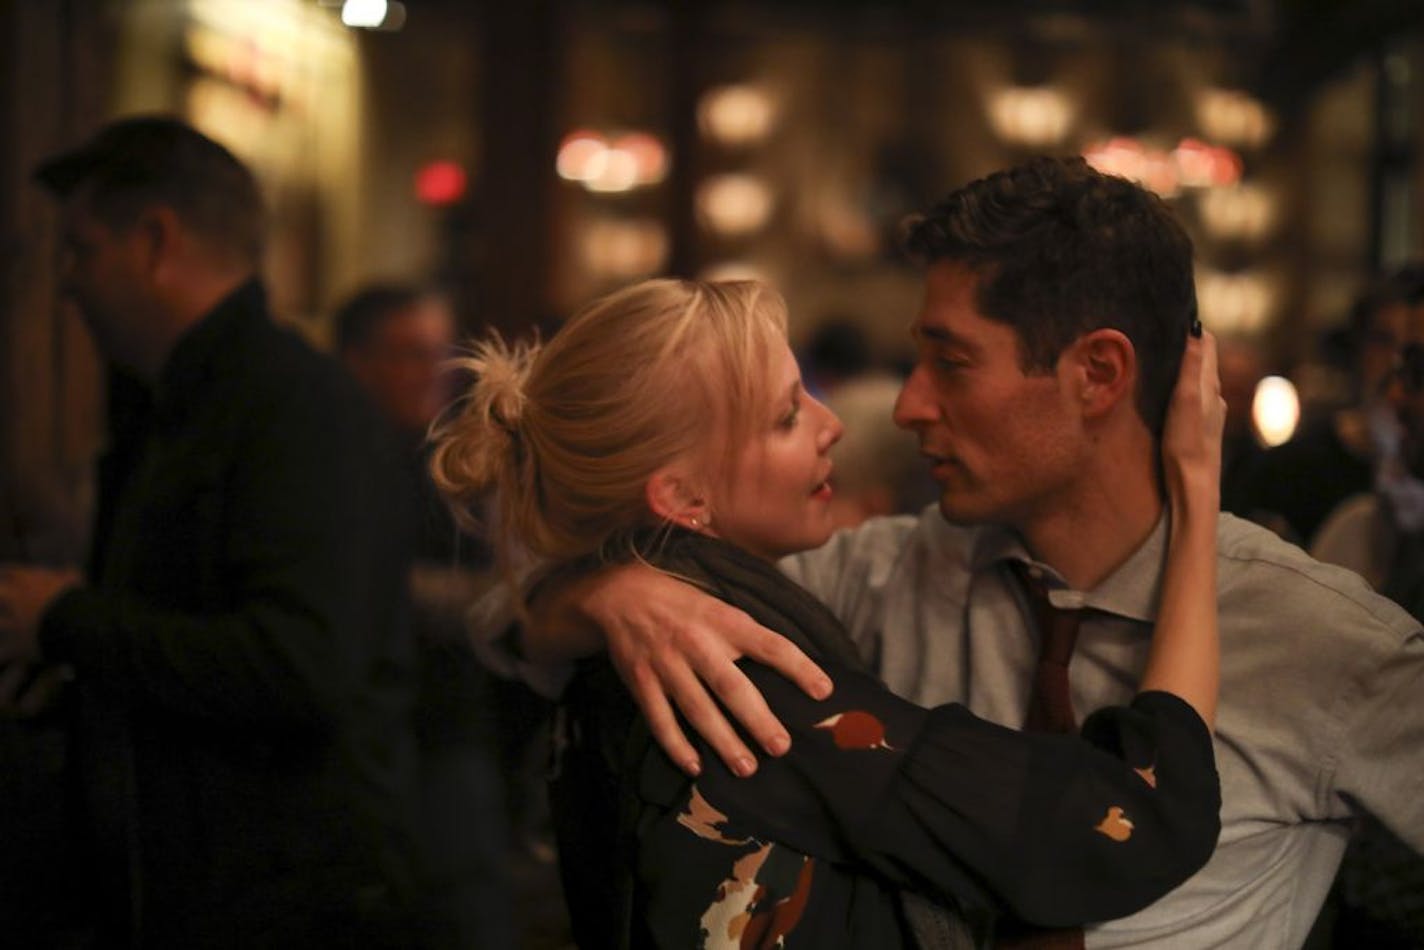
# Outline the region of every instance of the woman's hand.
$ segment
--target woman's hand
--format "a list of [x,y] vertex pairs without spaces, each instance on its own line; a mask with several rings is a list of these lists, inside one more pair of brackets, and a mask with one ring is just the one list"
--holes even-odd
[[1215,338],[1210,335],[1189,337],[1162,438],[1163,471],[1171,518],[1168,553],[1152,645],[1140,684],[1141,691],[1161,690],[1177,694],[1197,711],[1210,730],[1214,726],[1219,684],[1219,622],[1217,614],[1217,537],[1220,491],[1221,447],[1226,405],[1220,394]]
[[753,621],[748,615],[683,582],[644,565],[632,564],[601,571],[571,586],[570,606],[588,625],[602,630],[610,658],[648,723],[653,736],[672,760],[692,776],[702,768],[696,752],[681,728],[674,706],[736,775],[750,775],[757,763],[713,695],[769,755],[783,755],[791,745],[787,731],[768,707],[760,692],[734,663],[743,656],[753,658],[780,672],[815,699],[830,695],[831,680],[793,643]]
[[1177,382],[1170,402],[1162,439],[1162,456],[1168,494],[1175,507],[1194,499],[1204,499],[1214,508],[1218,502],[1226,405],[1221,393],[1215,337],[1208,332],[1199,337],[1188,338]]

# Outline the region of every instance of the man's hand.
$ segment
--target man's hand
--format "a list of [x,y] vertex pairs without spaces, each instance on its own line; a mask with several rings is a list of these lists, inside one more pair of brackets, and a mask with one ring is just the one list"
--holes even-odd
[[42,664],[37,666],[27,663],[15,662],[0,668],[0,716],[12,716],[26,718],[37,716],[48,708],[66,683],[74,679],[74,671],[72,667],[62,664]]
[[0,566],[0,667],[18,663],[31,663],[39,658],[38,634],[40,619],[51,603],[62,593],[82,582],[76,571],[6,564]]
[[783,674],[815,699],[828,697],[833,685],[824,672],[790,641],[758,624],[743,612],[646,565],[632,564],[609,570],[575,585],[576,610],[604,632],[611,660],[642,711],[652,733],[665,752],[689,774],[696,775],[701,767],[696,751],[679,726],[673,704],[734,772],[745,777],[755,771],[757,762],[708,691],[708,687],[755,740],[771,755],[783,755],[791,745],[788,734],[758,691],[734,663],[741,657],[752,657]]

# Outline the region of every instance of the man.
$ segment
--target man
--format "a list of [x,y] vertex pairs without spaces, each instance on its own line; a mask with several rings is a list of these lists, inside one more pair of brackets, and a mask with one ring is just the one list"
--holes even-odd
[[332,321],[337,355],[391,425],[404,450],[417,545],[410,575],[419,686],[414,719],[419,757],[417,835],[431,893],[423,917],[435,947],[497,949],[515,946],[506,853],[507,821],[496,750],[499,737],[490,679],[471,651],[464,621],[469,604],[489,585],[490,554],[484,541],[461,530],[428,475],[426,432],[454,395],[447,364],[455,352],[455,318],[442,298],[412,285],[384,284],[363,288],[337,307]]
[[442,299],[411,285],[385,284],[363,288],[338,307],[333,320],[337,354],[385,414],[403,432],[422,435],[453,396],[449,373],[444,373],[444,363],[453,356],[456,334],[454,317]]
[[262,250],[262,208],[255,179],[226,149],[176,120],[154,117],[117,121],[79,149],[42,164],[36,177],[63,201],[64,282],[105,356],[146,388],[148,407],[106,466],[92,577],[7,566],[0,581],[0,661],[11,671],[39,663],[68,665],[75,673],[71,732],[92,852],[95,926],[99,945],[158,947],[300,947],[409,945],[401,904],[409,888],[409,635],[404,622],[406,551],[395,457],[345,374],[270,321],[257,271]]
[[[896,421],[914,431],[941,487],[939,509],[915,518],[875,519],[782,566],[832,608],[893,690],[926,705],[959,700],[993,721],[1020,727],[1029,702],[1039,639],[1010,562],[1027,561],[1049,578],[1057,608],[1085,607],[1069,673],[1072,708],[1080,714],[1130,698],[1150,645],[1166,532],[1157,448],[1166,402],[1195,309],[1190,241],[1164,205],[1135,185],[1094,172],[1083,161],[1040,159],[967,185],[911,227],[908,246],[927,265],[924,302],[913,328],[919,357],[896,406]],[[1254,525],[1222,515],[1219,533],[1222,678],[1216,749],[1223,794],[1223,829],[1217,853],[1205,868],[1175,892],[1137,915],[1088,929],[1087,947],[1297,947],[1304,941],[1339,862],[1354,814],[1370,811],[1416,848],[1424,846],[1424,707],[1424,630],[1345,571],[1323,566]],[[662,688],[732,767],[754,768],[750,753],[700,686],[706,681],[761,746],[774,754],[786,747],[786,735],[729,660],[748,654],[778,667],[817,696],[827,689],[805,657],[743,616],[636,565],[582,583],[559,602],[541,604],[528,646],[536,659],[595,621],[664,748],[690,771],[698,768]]]

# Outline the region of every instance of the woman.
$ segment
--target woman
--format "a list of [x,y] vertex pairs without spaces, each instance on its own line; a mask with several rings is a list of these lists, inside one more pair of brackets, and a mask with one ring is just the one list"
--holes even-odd
[[[793,736],[791,752],[746,779],[733,778],[713,755],[695,781],[680,773],[656,748],[605,660],[587,660],[567,695],[567,721],[554,796],[565,885],[581,946],[899,946],[924,935],[925,920],[908,920],[900,892],[918,892],[970,922],[968,938],[982,942],[1003,910],[1038,924],[1063,927],[1130,913],[1166,892],[1203,864],[1215,845],[1219,799],[1209,729],[1216,696],[1215,518],[1221,414],[1216,392],[1202,393],[1203,341],[1192,341],[1164,444],[1172,495],[1174,529],[1154,651],[1133,706],[1101,710],[1086,721],[1081,736],[1017,733],[977,719],[958,704],[927,710],[893,696],[866,673],[845,632],[825,608],[774,570],[775,558],[826,542],[831,530],[828,450],[841,433],[838,420],[804,392],[786,340],[784,303],[763,284],[656,280],[615,293],[581,312],[542,349],[485,342],[468,365],[479,377],[462,409],[437,434],[434,477],[457,506],[468,509],[486,489],[496,489],[502,545],[564,563],[638,558],[703,586],[801,645],[836,681],[832,699],[814,702],[769,671],[747,663],[747,671]],[[1164,664],[1160,656],[1188,649],[1210,661]],[[1179,490],[1201,493],[1185,505]]]

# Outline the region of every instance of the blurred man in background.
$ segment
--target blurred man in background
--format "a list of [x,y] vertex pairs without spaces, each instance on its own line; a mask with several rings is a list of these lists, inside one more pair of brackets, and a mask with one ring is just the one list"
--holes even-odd
[[5,703],[13,705],[48,664],[72,667],[75,679],[65,701],[90,881],[71,881],[101,946],[239,948],[418,946],[410,909],[415,888],[410,825],[414,766],[405,585],[409,547],[395,450],[345,374],[270,320],[259,272],[264,214],[256,181],[226,149],[175,119],[147,117],[117,121],[80,148],[42,164],[36,177],[63,202],[64,281],[104,356],[135,380],[137,412],[102,466],[91,576],[32,567],[0,567],[0,649]]
[[498,757],[499,725],[491,678],[475,658],[465,631],[465,612],[490,582],[490,552],[484,541],[461,530],[435,489],[426,469],[426,431],[452,397],[454,376],[445,365],[455,351],[456,327],[453,315],[443,299],[414,285],[382,284],[360,290],[338,307],[334,317],[335,344],[340,358],[393,427],[409,469],[417,542],[409,579],[414,611],[419,680],[415,720],[419,754],[417,834],[431,890],[425,926],[437,947],[504,949],[515,945],[506,856],[508,829]]

